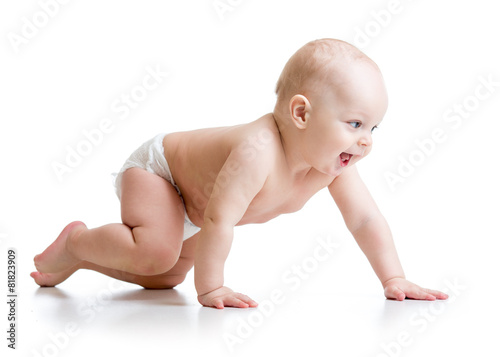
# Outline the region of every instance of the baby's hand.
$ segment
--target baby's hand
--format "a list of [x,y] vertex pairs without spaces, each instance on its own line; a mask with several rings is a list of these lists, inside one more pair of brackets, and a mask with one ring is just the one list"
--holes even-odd
[[448,295],[439,291],[422,288],[419,286],[405,279],[401,278],[394,278],[387,281],[383,284],[384,288],[384,293],[387,299],[395,299],[401,301],[407,298],[421,300],[428,300],[433,301],[437,299],[444,300],[448,298]]
[[243,294],[233,292],[232,290],[226,287],[222,287],[215,290],[205,294],[198,296],[198,300],[203,306],[210,307],[214,307],[218,309],[222,309],[225,307],[233,307],[240,308],[257,307],[258,304],[253,300],[247,296]]

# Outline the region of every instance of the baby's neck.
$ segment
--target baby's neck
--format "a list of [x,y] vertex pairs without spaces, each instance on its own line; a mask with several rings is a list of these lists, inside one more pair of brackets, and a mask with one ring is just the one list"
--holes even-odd
[[296,145],[299,141],[297,129],[290,120],[286,120],[286,116],[281,115],[279,111],[276,110],[271,114],[275,122],[277,128],[280,134],[283,152],[292,175],[297,176],[301,176],[309,172],[312,168],[304,159],[300,150],[300,145]]

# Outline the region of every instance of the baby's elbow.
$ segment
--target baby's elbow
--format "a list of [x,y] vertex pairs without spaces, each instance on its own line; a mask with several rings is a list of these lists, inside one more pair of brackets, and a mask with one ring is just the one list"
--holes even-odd
[[201,228],[206,231],[215,232],[218,234],[222,234],[232,232],[234,225],[226,219],[223,218],[223,217],[211,215],[205,215],[204,219],[204,223]]
[[369,227],[374,225],[376,226],[380,223],[386,223],[385,219],[381,213],[379,212],[373,214],[357,218],[358,219],[348,222],[346,220],[346,225],[351,234],[355,235],[358,232]]
[[204,225],[206,226],[217,227],[229,225],[227,221],[220,215],[205,215],[204,218]]

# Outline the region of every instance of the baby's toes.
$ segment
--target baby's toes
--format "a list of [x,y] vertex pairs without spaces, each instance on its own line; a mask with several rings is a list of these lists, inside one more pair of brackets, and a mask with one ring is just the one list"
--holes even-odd
[[30,275],[40,287],[53,287],[59,284],[65,280],[67,279],[68,275],[64,273],[43,273],[36,271],[38,272],[32,272]]

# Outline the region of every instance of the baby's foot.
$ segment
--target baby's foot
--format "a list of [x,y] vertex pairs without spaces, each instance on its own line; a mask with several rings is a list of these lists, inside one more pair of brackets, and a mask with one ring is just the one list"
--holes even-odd
[[85,223],[77,221],[71,223],[66,226],[54,242],[41,254],[35,256],[34,260],[36,268],[40,273],[57,273],[62,272],[78,264],[80,261],[67,251],[66,244],[67,239],[70,234],[86,229]]
[[59,273],[47,273],[33,272],[29,275],[35,280],[35,282],[42,287],[53,287],[61,283],[71,276],[77,269],[71,268]]

